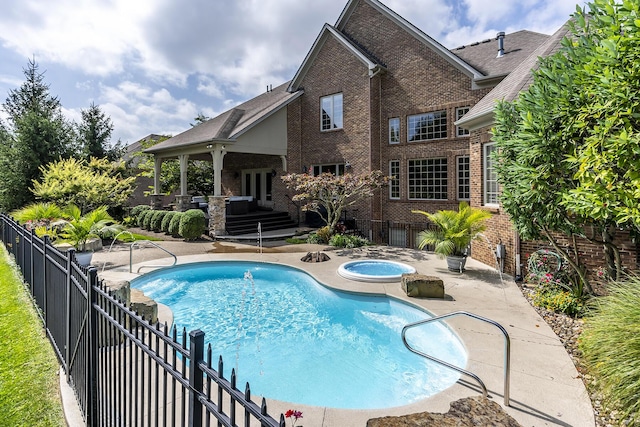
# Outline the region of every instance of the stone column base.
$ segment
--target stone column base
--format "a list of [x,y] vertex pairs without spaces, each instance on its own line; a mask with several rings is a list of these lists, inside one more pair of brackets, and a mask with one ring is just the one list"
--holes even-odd
[[152,194],[148,197],[150,197],[150,206],[154,209],[162,209],[163,198],[163,194]]
[[209,196],[208,202],[209,222],[209,235],[212,237],[226,235],[226,205],[224,196]]
[[191,208],[191,196],[187,195],[177,195],[176,198],[176,207],[177,211],[183,212]]

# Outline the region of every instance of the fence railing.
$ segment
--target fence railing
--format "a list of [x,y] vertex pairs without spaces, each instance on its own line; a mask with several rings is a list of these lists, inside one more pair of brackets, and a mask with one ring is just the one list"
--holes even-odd
[[0,215],[2,241],[13,256],[39,308],[44,326],[76,397],[87,426],[208,426],[213,423],[218,426],[246,426],[285,427],[285,420],[281,413],[278,421],[268,414],[265,398],[259,406],[252,401],[249,383],[243,392],[236,387],[236,373],[232,370],[229,380],[224,377],[222,359],[217,360],[217,371],[213,367],[213,351],[209,345],[205,352],[204,333],[198,330],[189,332],[159,324],[153,325],[133,311],[98,280],[96,268],[78,266],[73,251],[61,252],[45,238],[40,238],[5,215]]
[[[417,248],[419,243],[418,235],[421,231],[429,229],[434,229],[436,225],[429,223],[413,223],[393,221],[352,219],[344,221],[346,232],[359,235],[366,238],[373,243],[405,248]],[[424,249],[433,249],[428,246]]]

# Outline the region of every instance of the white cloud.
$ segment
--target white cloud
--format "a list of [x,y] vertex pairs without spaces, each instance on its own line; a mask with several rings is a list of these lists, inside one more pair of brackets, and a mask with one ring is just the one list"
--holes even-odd
[[[326,0],[310,2],[295,0],[191,0],[185,3],[166,0],[96,0],[90,1],[56,0],[55,5],[44,7],[38,0],[5,0],[0,18],[0,52],[10,52],[14,58],[35,58],[41,66],[57,71],[44,76],[60,78],[53,84],[69,112],[78,111],[94,101],[113,119],[116,136],[131,142],[150,133],[177,133],[185,130],[199,112],[212,117],[265,90],[267,85],[277,85],[292,78],[325,22],[334,24],[348,0]],[[575,9],[575,0],[526,0],[510,2],[478,0],[382,0],[386,5],[448,48],[496,36],[496,32],[526,29],[547,33],[555,31]],[[17,87],[22,83],[22,63],[12,65],[15,75],[7,75],[8,66],[0,63],[0,88]]]

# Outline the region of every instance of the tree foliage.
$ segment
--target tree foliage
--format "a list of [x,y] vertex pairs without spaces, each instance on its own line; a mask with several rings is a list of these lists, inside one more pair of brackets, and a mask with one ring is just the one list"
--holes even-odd
[[90,108],[81,111],[82,120],[77,126],[77,132],[78,142],[81,152],[81,157],[88,160],[92,157],[97,158],[107,158],[108,160],[115,161],[121,159],[125,150],[120,141],[113,145],[111,144],[110,139],[114,128],[111,119],[95,104],[91,103]]
[[292,200],[305,202],[304,208],[321,214],[321,207],[326,210],[326,222],[332,232],[340,220],[342,213],[346,208],[374,195],[374,191],[387,184],[391,177],[385,176],[378,170],[359,174],[348,173],[338,176],[326,172],[316,176],[305,174],[289,174],[282,177],[283,181],[288,189],[293,189],[297,194],[293,196]]
[[[571,35],[563,40],[562,45],[556,53],[540,60],[539,69],[535,71],[533,83],[512,103],[503,102],[496,108],[496,123],[493,133],[499,149],[496,156],[498,177],[502,188],[501,203],[522,236],[527,239],[547,239],[570,263],[581,281],[588,282],[575,243],[575,238],[580,237],[604,246],[610,276],[615,278],[621,271],[621,262],[618,249],[611,240],[615,229],[631,227],[640,229],[640,212],[637,201],[640,196],[640,149],[638,129],[640,90],[640,42],[638,38],[640,5],[635,1],[596,0],[589,4],[589,13],[578,8],[568,24]],[[564,233],[574,244],[572,248],[561,247],[552,233]]]
[[31,181],[40,177],[40,167],[60,158],[70,157],[75,151],[73,128],[63,117],[60,101],[49,93],[49,87],[44,81],[44,73],[39,72],[37,62],[30,60],[27,67],[23,70],[26,80],[18,89],[10,90],[3,107],[8,116],[7,125],[0,126],[0,209],[9,211],[33,201],[33,195],[25,189]]
[[61,206],[72,204],[77,205],[83,213],[103,205],[113,207],[125,204],[135,187],[135,177],[123,177],[124,163],[113,163],[105,159],[97,159],[93,158],[88,161],[71,158],[51,163],[42,168],[42,179],[33,183],[32,192],[41,200],[54,202]]
[[[213,176],[214,174],[212,161],[195,160],[189,160],[187,168],[187,190],[190,194],[209,195],[213,194],[214,188]],[[135,166],[139,171],[139,176],[154,178],[154,157],[145,153],[142,151],[171,137],[169,136],[163,136],[159,138],[151,138],[141,141],[141,150],[133,154],[133,158],[129,162],[129,167]],[[180,169],[178,159],[167,159],[162,162],[161,170],[160,183],[163,192],[169,193],[180,189]]]

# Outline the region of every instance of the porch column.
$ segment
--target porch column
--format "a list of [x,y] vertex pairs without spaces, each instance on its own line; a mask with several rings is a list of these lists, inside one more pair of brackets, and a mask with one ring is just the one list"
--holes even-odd
[[223,158],[226,153],[225,146],[221,144],[216,144],[211,152],[213,164],[214,174],[214,196],[222,196],[221,176],[221,172],[223,167]]
[[188,162],[189,154],[183,154],[178,156],[180,168],[180,193],[183,197],[188,194],[187,185],[187,176]]
[[158,157],[154,157],[154,194],[160,194],[162,193],[161,184],[161,166],[163,159]]
[[225,198],[222,194],[221,173],[223,166],[223,158],[226,153],[225,146],[221,144],[215,144],[211,153],[214,172],[214,194],[210,196],[208,201],[209,209],[209,234],[213,237],[224,235],[226,234],[226,211]]
[[163,159],[154,155],[154,194],[150,195],[151,201],[151,206],[155,209],[160,209],[162,206],[162,200],[161,175],[161,167]]

